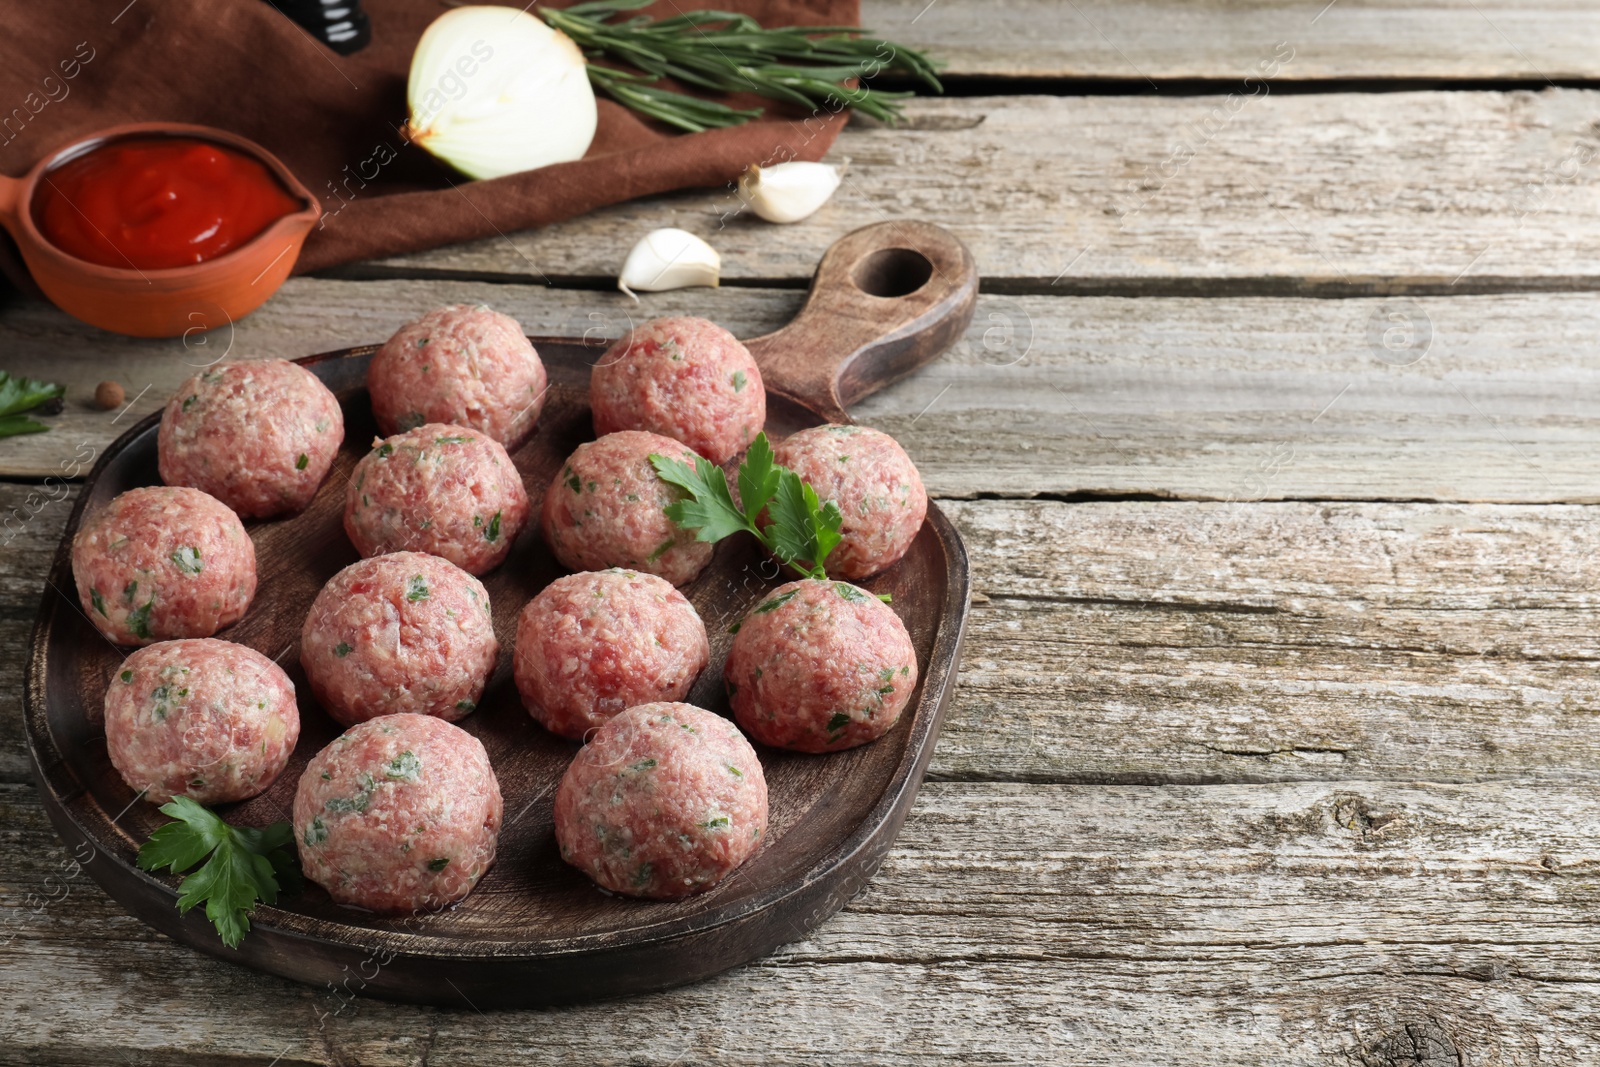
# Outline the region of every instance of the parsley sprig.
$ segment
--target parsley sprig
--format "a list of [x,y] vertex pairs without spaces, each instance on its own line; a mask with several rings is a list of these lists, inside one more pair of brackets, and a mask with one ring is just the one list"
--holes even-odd
[[179,874],[206,860],[202,866],[181,877],[178,910],[184,914],[203,901],[207,915],[228,947],[236,949],[250,927],[248,916],[259,902],[275,904],[280,892],[298,892],[303,881],[292,841],[292,824],[282,821],[261,829],[232,826],[192,799],[180,795],[158,809],[176,820],[157,829],[139,851],[137,864],[147,872],[166,867]]
[[[715,542],[739,532],[748,532],[783,562],[811,578],[826,579],[825,559],[841,539],[842,514],[832,501],[821,502],[813,487],[792,470],[777,464],[764,431],[753,440],[738,471],[739,503],[735,503],[722,468],[698,456],[693,465],[654,453],[649,458],[661,479],[687,492],[687,497],[665,507],[666,516],[683,528],[694,530],[699,541]],[[765,509],[769,521],[763,529],[758,520]]]
[[15,377],[0,369],[0,438],[47,431],[50,427],[22,414],[47,404],[63,396],[65,391],[62,385],[24,377]]
[[643,15],[614,21],[614,16],[646,7],[652,0],[592,0],[560,9],[541,7],[537,13],[550,25],[566,34],[589,56],[627,64],[643,74],[588,64],[589,77],[596,87],[636,111],[690,132],[740,124],[760,115],[760,109],[740,109],[655,86],[664,77],[693,88],[716,93],[747,92],[812,110],[850,105],[870,116],[892,124],[899,117],[902,100],[914,94],[841,85],[845,81],[891,71],[911,76],[937,92],[943,90],[936,74],[937,62],[916,49],[866,35],[860,28],[844,26],[765,27],[748,15],[716,10],[695,10],[656,20]]

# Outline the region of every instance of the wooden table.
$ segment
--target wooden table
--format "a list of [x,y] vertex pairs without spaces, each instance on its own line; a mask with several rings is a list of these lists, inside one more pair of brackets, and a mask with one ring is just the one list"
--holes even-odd
[[[1585,0],[1459,0],[1197,3],[1180,0],[868,0],[867,24],[950,58],[952,96],[915,101],[899,130],[855,119],[832,152],[852,164],[838,197],[810,222],[780,229],[741,217],[720,226],[726,196],[702,191],[624,205],[567,224],[296,280],[233,331],[162,343],[110,337],[15,297],[0,307],[0,366],[69,383],[73,399],[51,433],[0,442],[0,632],[11,652],[0,661],[0,921],[0,1062],[36,1064],[933,1063],[1489,1065],[1600,1062],[1600,677],[1597,672],[1600,331],[1600,9]],[[971,245],[986,278],[967,340],[922,374],[857,406],[856,417],[898,436],[969,543],[977,589],[959,688],[931,775],[897,847],[870,888],[811,937],[730,975],[661,995],[559,1011],[496,1013],[397,1006],[294,985],[199,956],[130,919],[75,867],[36,802],[20,722],[21,654],[78,476],[114,436],[210,359],[291,356],[382,338],[420,308],[452,299],[488,300],[536,333],[617,332],[639,316],[699,312],[749,336],[787,319],[819,254],[837,237],[872,220],[917,217],[946,225]],[[705,233],[723,253],[729,285],[628,301],[606,290],[624,250],[642,231],[666,224]],[[92,411],[83,399],[107,376],[138,397],[121,415]]]

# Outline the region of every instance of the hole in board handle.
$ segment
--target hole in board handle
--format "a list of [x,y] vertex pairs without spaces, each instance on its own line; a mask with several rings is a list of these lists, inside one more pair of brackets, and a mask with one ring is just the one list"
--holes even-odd
[[884,298],[896,298],[910,295],[921,289],[933,275],[933,263],[920,252],[905,248],[885,248],[872,252],[858,261],[852,271],[852,279],[856,286],[867,294]]

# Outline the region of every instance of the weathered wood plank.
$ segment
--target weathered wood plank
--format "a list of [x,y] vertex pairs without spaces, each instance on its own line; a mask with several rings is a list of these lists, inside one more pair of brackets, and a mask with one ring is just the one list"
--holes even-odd
[[[1073,298],[984,295],[966,338],[937,363],[856,407],[857,417],[896,436],[915,458],[931,491],[942,497],[1084,493],[1244,500],[1298,498],[1577,501],[1600,500],[1600,473],[1592,444],[1600,435],[1600,370],[1595,357],[1600,303],[1587,294],[1522,294],[1409,300],[1270,298]],[[488,300],[538,334],[614,336],[634,321],[661,314],[702,313],[746,337],[773,329],[795,312],[802,294],[783,290],[730,288],[650,295],[638,306],[618,294],[448,281],[357,282],[299,279],[232,332],[230,358],[293,356],[382,339],[419,310],[445,301]],[[158,408],[184,378],[228,348],[227,332],[185,343],[108,337],[38,303],[16,303],[0,314],[0,346],[12,371],[67,381],[71,400],[51,433],[0,441],[0,475],[35,477],[87,472],[88,461],[137,418]],[[139,399],[125,416],[95,411],[83,401],[105,375],[116,376]]]
[[967,542],[978,592],[956,704],[935,756],[935,773],[963,777],[1083,781],[1243,781],[1366,778],[1457,780],[1526,774],[1595,779],[1600,772],[1600,690],[1595,677],[1600,510],[1592,507],[992,502],[946,503]]
[[896,436],[916,459],[932,491],[943,496],[1095,493],[1236,500],[1312,498],[1549,501],[1600,500],[1600,470],[1593,453],[1600,382],[1594,359],[1600,304],[1587,294],[1403,299],[1179,299],[983,297],[965,342],[917,375],[857,405],[855,416]]
[[[1437,1062],[1586,1064],[1600,1055],[1591,1009],[1600,979],[1593,911],[1600,903],[1600,800],[1588,786],[1508,783],[1467,787],[1379,784],[1137,788],[930,783],[892,854],[867,890],[812,936],[757,963],[685,990],[558,1011],[493,1013],[387,1005],[359,996],[359,975],[344,993],[299,987],[201,956],[150,932],[107,900],[57,843],[26,789],[0,788],[9,865],[0,889],[10,940],[0,975],[5,1061],[43,1065],[183,1062],[244,1065],[589,1062],[607,1064],[829,1063],[1314,1065]],[[1397,1054],[1409,1026],[1454,1055],[1426,1062]]]
[[1070,4],[1041,0],[991,0],[981,4],[948,0],[864,0],[862,22],[881,34],[947,58],[951,75],[1132,79],[1242,79],[1281,40],[1293,44],[1296,56],[1281,75],[1287,80],[1352,78],[1575,79],[1595,77],[1600,70],[1593,44],[1600,36],[1600,12],[1578,0],[1473,4],[1464,0],[1416,0],[1403,4],[1343,0],[1331,5],[1280,0],[1199,3],[1182,0],[1077,0]]
[[[5,608],[7,617],[0,624],[0,647],[7,649],[7,654],[0,658],[0,698],[6,702],[7,711],[0,713],[0,782],[20,782],[31,779],[31,764],[28,754],[21,714],[23,681],[28,643],[32,628],[32,616],[37,609],[37,594],[22,598],[25,607],[14,604],[8,589]],[[27,618],[23,621],[13,616],[26,611]],[[42,586],[42,577],[35,581]]]
[[[1592,507],[974,501],[945,503],[968,543],[977,593],[959,685],[931,770],[937,778],[1074,782],[1230,782],[1365,779],[1600,778],[1600,691],[1594,635],[1600,606],[1600,509]],[[62,501],[23,525],[0,559],[0,633],[22,649],[51,553],[70,505]],[[20,714],[21,656],[0,663],[0,725],[0,781],[22,781],[29,773]],[[0,511],[33,490],[0,485]]]
[[1598,269],[1587,251],[1600,236],[1593,127],[1600,95],[1588,90],[1281,95],[1257,87],[1258,96],[1012,97],[913,100],[908,122],[895,130],[853,122],[835,143],[830,159],[852,161],[844,186],[828,205],[805,223],[777,228],[747,215],[726,217],[738,204],[726,190],[694,192],[624,204],[546,228],[384,261],[395,271],[442,270],[516,278],[613,278],[628,248],[649,229],[673,224],[704,235],[722,252],[725,278],[806,279],[829,243],[857,227],[886,219],[918,217],[948,227],[971,246],[987,283],[1061,292],[1118,289],[1169,291],[1174,284],[1226,283],[1277,289],[1486,286],[1595,287]]

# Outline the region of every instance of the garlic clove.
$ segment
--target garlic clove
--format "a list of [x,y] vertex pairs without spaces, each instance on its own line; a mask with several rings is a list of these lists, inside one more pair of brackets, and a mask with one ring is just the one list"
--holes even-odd
[[592,141],[597,123],[597,109],[584,58],[574,42],[531,14],[506,7],[465,6],[443,14],[424,31],[413,56],[407,88],[409,139],[473,179],[488,179],[583,157]]
[[653,231],[640,240],[628,254],[618,281],[618,289],[637,300],[636,291],[655,292],[698,286],[718,287],[720,280],[720,255],[699,237],[678,228],[664,228]]
[[737,188],[741,201],[763,219],[775,223],[793,223],[810,216],[832,197],[842,180],[838,167],[823,163],[795,161],[763,167],[752,164],[739,177]]

